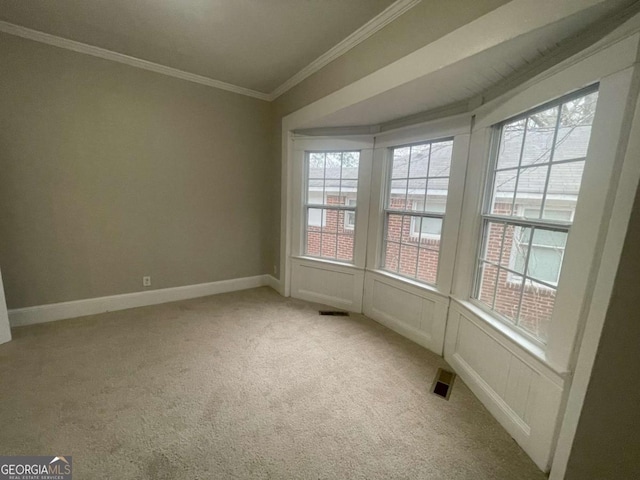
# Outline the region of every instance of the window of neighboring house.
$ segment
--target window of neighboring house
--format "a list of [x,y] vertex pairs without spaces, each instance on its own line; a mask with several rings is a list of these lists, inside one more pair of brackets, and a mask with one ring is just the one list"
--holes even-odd
[[360,151],[323,151],[321,152],[306,152],[305,159],[306,182],[305,209],[305,255],[349,262],[353,262],[356,209]]
[[[528,271],[529,276],[540,279],[549,284],[557,285],[565,249],[565,242],[566,236],[561,232],[539,230],[534,233],[531,243],[531,248]],[[523,271],[526,258],[527,245],[523,242],[532,234],[524,227],[518,227],[518,231],[515,233],[512,253],[511,266],[516,271]],[[568,222],[572,221],[573,212],[569,210],[553,210],[547,209],[547,218],[560,221]],[[523,213],[525,217],[531,218],[538,212],[533,210],[525,208]],[[517,282],[521,277],[517,275],[511,275]]]
[[[435,239],[439,239],[441,235],[442,227],[441,219],[425,217],[421,222],[413,218],[411,224],[411,229],[412,235],[417,236],[422,234],[424,239],[430,238]],[[431,206],[432,211],[444,214],[445,210],[445,203],[438,203],[434,202]],[[423,209],[423,206],[419,204],[418,209]]]
[[[345,214],[345,219],[344,228],[348,230],[353,230],[355,227],[355,220],[356,216],[355,211],[346,211]],[[356,203],[356,198],[347,198],[345,203],[349,206],[355,207]]]
[[390,169],[388,177],[385,211],[384,245],[382,263],[382,269],[434,285],[437,279],[440,247],[440,239],[445,213],[453,146],[453,139],[442,140],[392,148]]
[[483,215],[482,246],[478,260],[474,297],[508,323],[520,329],[541,343],[546,343],[548,328],[552,313],[568,234],[573,220],[573,212],[577,203],[598,95],[597,91],[591,89],[563,98],[496,126],[497,143],[492,163]]

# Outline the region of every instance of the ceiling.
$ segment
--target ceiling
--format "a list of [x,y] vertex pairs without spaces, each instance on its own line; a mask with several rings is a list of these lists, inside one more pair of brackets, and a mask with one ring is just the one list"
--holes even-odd
[[391,5],[395,0],[27,0],[0,0],[0,20],[116,52],[264,93],[271,92],[299,71]]
[[625,0],[607,0],[607,1],[539,29],[500,44],[402,85],[333,113],[302,127],[309,128],[344,127],[366,125],[378,125],[420,113],[432,111],[465,102],[484,94],[488,90],[519,75],[531,65],[544,60],[568,43],[574,40],[582,33],[588,32],[595,26],[608,19],[631,2]]

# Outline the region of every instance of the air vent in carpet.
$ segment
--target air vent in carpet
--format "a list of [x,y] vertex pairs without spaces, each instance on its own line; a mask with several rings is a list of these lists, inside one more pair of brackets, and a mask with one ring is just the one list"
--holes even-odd
[[344,311],[336,311],[324,310],[320,310],[319,313],[320,315],[337,316],[349,316],[349,313]]
[[438,370],[431,389],[432,393],[441,397],[448,400],[451,393],[456,374],[450,371],[439,368]]

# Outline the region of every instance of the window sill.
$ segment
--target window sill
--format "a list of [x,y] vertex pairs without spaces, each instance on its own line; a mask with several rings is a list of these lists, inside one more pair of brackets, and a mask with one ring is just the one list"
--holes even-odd
[[364,268],[357,266],[352,263],[318,257],[308,256],[292,256],[291,258],[296,260],[316,262],[318,263],[325,264],[328,266],[333,266],[352,269],[364,271]]
[[392,273],[384,270],[378,269],[367,269],[366,271],[385,277],[390,279],[419,289],[439,296],[445,298],[449,298],[449,295],[441,292],[434,286]]

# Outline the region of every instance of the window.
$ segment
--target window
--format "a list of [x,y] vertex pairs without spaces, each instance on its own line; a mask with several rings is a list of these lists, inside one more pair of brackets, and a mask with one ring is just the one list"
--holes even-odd
[[558,100],[517,118],[504,122],[496,127],[497,140],[488,184],[483,216],[482,246],[478,260],[474,297],[510,324],[520,329],[542,343],[547,343],[548,327],[553,309],[566,243],[578,197],[598,95],[594,88]]
[[391,148],[392,159],[389,172],[385,205],[385,220],[382,268],[397,274],[435,285],[437,277],[441,235],[447,198],[453,145],[453,139],[444,140]]
[[353,262],[354,250],[354,240],[360,151],[327,152],[306,152],[305,158],[306,178],[306,187],[305,210],[306,214],[305,243],[305,255],[349,262]]

